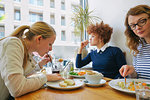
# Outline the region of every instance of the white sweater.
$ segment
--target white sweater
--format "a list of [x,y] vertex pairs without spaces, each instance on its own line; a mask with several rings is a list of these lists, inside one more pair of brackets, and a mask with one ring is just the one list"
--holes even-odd
[[9,92],[13,97],[17,97],[32,91],[34,91],[40,88],[43,84],[47,82],[47,79],[45,75],[41,74],[38,75],[33,77],[27,78],[26,75],[32,71],[35,67],[33,64],[34,63],[33,59],[30,63],[30,61],[27,61],[27,65],[25,71],[23,68],[24,49],[24,47],[20,39],[19,39],[15,37],[9,37],[2,40],[0,42],[0,92],[1,90],[0,96],[0,100],[5,100],[8,98]]

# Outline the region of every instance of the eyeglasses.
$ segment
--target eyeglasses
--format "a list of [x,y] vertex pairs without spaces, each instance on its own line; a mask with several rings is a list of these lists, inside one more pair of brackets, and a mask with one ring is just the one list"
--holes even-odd
[[138,27],[142,27],[148,22],[146,21],[150,18],[144,18],[146,19],[142,19],[137,22],[137,24],[133,24],[128,26],[133,30],[137,29],[136,28],[136,25],[140,26]]

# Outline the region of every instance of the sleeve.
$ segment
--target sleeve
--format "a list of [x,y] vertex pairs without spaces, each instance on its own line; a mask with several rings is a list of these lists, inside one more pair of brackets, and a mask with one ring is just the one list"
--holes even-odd
[[125,57],[123,53],[120,48],[117,48],[116,52],[117,51],[115,55],[116,61],[116,63],[118,67],[119,70],[122,66],[123,65],[127,64],[126,61]]
[[47,80],[46,76],[42,74],[37,76],[38,77],[33,77],[29,79],[24,76],[23,62],[24,54],[24,49],[22,43],[19,39],[12,39],[12,40],[8,42],[5,48],[6,48],[5,55],[3,58],[3,59],[5,62],[3,66],[3,68],[1,72],[2,78],[4,81],[4,82],[10,93],[13,97],[17,97],[29,92],[39,89]]
[[41,69],[38,63],[34,65],[36,66],[34,70],[37,71],[41,70]]
[[136,72],[137,70],[137,66],[136,68],[137,63],[137,59],[136,56],[133,56],[133,65],[135,69],[135,70],[131,75],[130,73],[129,77],[134,78],[138,78],[138,73]]
[[80,68],[90,63],[91,61],[90,53],[83,59],[82,60],[81,54],[77,54],[76,61],[76,67],[79,68]]
[[[117,48],[115,55],[115,56],[116,61],[118,72],[119,70],[122,66],[127,64],[126,61],[125,57],[123,53],[120,48]],[[119,78],[118,77],[122,78],[122,76],[120,74],[119,72],[118,76],[117,74],[115,78]]]

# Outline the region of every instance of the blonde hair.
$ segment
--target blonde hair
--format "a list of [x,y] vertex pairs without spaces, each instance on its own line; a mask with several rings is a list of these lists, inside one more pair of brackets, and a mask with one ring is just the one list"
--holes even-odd
[[[25,69],[27,61],[29,56],[28,53],[27,49],[24,43],[22,38],[25,36],[28,40],[32,40],[34,36],[39,35],[41,35],[43,39],[49,38],[50,37],[54,35],[56,35],[56,33],[53,27],[44,22],[40,21],[38,22],[37,22],[32,25],[31,26],[31,27],[27,25],[23,25],[19,27],[15,30],[14,31],[9,37],[18,37],[22,42],[24,46],[24,57],[23,66]],[[26,29],[27,29],[29,30],[25,32]]]
[[137,6],[136,6],[130,9],[127,14],[126,16],[125,23],[126,28],[125,33],[125,34],[127,38],[125,39],[127,39],[126,43],[130,50],[130,52],[132,52],[135,57],[139,52],[137,48],[141,42],[143,44],[139,36],[137,36],[129,26],[128,19],[129,15],[132,15],[133,16],[145,13],[146,14],[150,17],[150,7],[147,5],[139,5]]

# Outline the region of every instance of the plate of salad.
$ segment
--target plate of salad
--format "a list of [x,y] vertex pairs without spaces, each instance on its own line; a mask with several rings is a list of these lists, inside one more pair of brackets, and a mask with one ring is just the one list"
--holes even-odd
[[150,88],[150,80],[142,79],[127,79],[127,83],[126,86],[127,84],[126,88],[125,85],[124,79],[114,79],[116,80],[112,80],[109,82],[109,86],[113,88],[114,89],[124,92],[129,93],[135,93],[135,85],[133,84],[138,84],[139,86],[139,88],[145,85],[146,85],[149,90]]
[[85,71],[76,72],[72,71],[68,73],[70,74],[69,75],[73,77],[75,77],[84,78],[86,73]]

